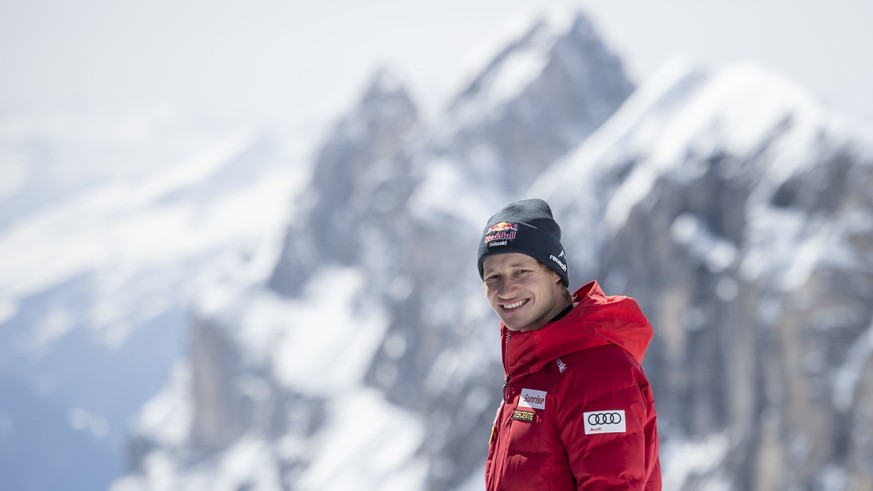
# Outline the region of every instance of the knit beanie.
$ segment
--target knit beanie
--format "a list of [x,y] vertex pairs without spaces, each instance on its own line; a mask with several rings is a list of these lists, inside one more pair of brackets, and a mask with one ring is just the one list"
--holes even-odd
[[511,203],[495,214],[488,220],[478,247],[478,269],[481,277],[484,281],[483,263],[486,256],[491,255],[516,252],[530,256],[552,269],[561,279],[565,286],[569,285],[568,269],[563,247],[560,241],[561,233],[560,227],[554,220],[549,205],[541,199],[526,199]]

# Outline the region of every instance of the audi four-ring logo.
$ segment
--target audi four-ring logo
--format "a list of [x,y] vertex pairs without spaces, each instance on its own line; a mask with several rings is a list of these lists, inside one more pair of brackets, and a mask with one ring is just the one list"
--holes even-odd
[[616,424],[621,423],[622,419],[622,415],[617,412],[602,412],[598,413],[593,413],[589,414],[587,420],[590,425]]
[[609,409],[601,411],[584,412],[583,416],[585,423],[585,435],[593,435],[611,433],[626,433],[627,429],[625,410],[621,409]]

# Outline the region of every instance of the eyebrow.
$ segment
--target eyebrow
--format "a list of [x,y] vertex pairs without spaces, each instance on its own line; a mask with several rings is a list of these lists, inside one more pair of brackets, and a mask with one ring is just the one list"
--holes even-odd
[[537,263],[530,264],[532,263],[522,262],[516,262],[510,264],[509,267],[518,267],[535,266],[536,264]]

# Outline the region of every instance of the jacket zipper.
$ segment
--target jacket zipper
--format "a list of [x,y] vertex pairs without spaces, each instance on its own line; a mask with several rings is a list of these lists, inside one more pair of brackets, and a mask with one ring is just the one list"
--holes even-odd
[[504,341],[505,345],[504,344],[503,354],[504,360],[503,360],[506,373],[505,380],[503,386],[503,395],[505,403],[509,403],[509,385],[511,378],[509,372],[508,357],[508,353],[510,341],[511,332],[507,330]]

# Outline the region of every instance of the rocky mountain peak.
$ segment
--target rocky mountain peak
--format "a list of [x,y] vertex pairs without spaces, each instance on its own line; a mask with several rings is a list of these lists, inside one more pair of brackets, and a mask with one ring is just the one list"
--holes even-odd
[[[736,489],[828,488],[823,481],[829,472],[837,473],[849,489],[869,487],[871,474],[848,462],[870,453],[870,442],[851,441],[841,436],[873,424],[863,408],[871,390],[843,368],[849,358],[859,370],[873,359],[867,344],[873,312],[864,292],[873,291],[869,262],[871,226],[855,219],[873,213],[869,192],[872,174],[865,136],[843,126],[814,96],[776,74],[745,63],[706,73],[674,69],[670,76],[643,87],[578,150],[550,169],[531,191],[547,198],[563,221],[571,270],[578,281],[599,278],[607,291],[622,291],[638,299],[657,331],[645,363],[658,400],[659,422],[665,444],[690,452],[707,445],[718,466],[692,468],[664,488],[703,489],[714,480]],[[583,186],[578,194],[567,191],[567,181]]]
[[[419,123],[417,107],[405,88],[391,72],[383,69],[375,73],[356,107],[338,121],[320,149],[313,166],[312,183],[301,198],[301,213],[289,226],[282,255],[270,283],[274,290],[284,295],[296,294],[313,271],[325,263],[350,264],[356,260],[360,251],[354,244],[356,240],[339,239],[343,237],[359,237],[363,227],[373,219],[365,220],[365,216],[379,210],[384,212],[406,199],[397,195],[400,189],[409,188],[412,169],[402,155],[404,147],[415,134]],[[395,182],[393,186],[386,186],[385,182]]]
[[601,125],[624,101],[634,88],[620,60],[601,40],[594,28],[583,14],[568,16],[536,17],[519,37],[505,45],[457,96],[449,106],[448,118],[456,130],[446,138],[454,145],[446,151],[465,164],[470,180],[495,184],[506,191],[518,192],[530,183],[547,162],[551,162]]
[[[596,39],[593,27],[582,14],[541,14],[522,24],[507,29],[506,35],[513,37],[501,45],[500,49],[494,53],[453,101],[452,106],[456,107],[466,103],[478,103],[473,99],[487,97],[487,101],[495,105],[513,98],[538,76],[546,63],[555,55],[554,50],[560,42],[581,45]],[[594,56],[596,53],[588,53],[584,56]]]

